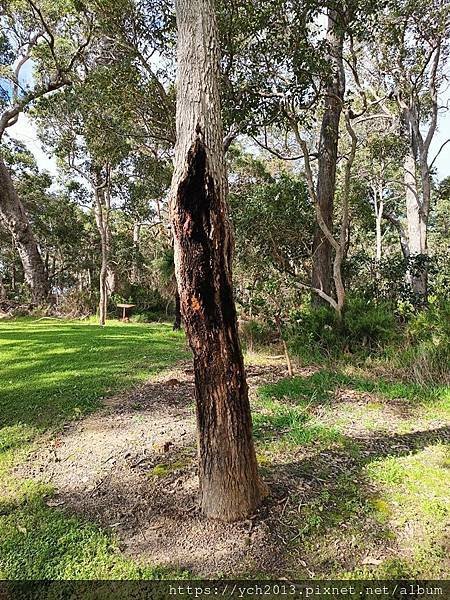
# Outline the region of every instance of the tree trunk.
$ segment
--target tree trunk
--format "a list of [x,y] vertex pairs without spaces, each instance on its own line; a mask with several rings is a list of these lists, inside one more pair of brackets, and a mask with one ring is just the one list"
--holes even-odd
[[[406,156],[404,162],[404,179],[406,204],[407,224],[410,258],[427,253],[427,228],[426,219],[422,211],[416,180],[416,165],[414,157],[410,151]],[[413,292],[421,297],[426,297],[427,291],[427,273],[425,268],[419,273],[413,272],[409,274],[410,281]]]
[[9,171],[0,157],[0,218],[11,233],[15,245],[17,249],[23,266],[25,279],[31,290],[32,302],[38,305],[45,302],[48,295],[49,287],[44,265],[27,215],[14,187]]
[[[343,68],[343,50],[344,34],[337,12],[330,9],[328,19],[327,41],[329,45],[329,61],[332,67],[333,71],[325,93],[324,112],[322,120],[319,145],[317,193],[317,201],[324,222],[329,230],[333,232],[333,214],[340,119],[345,88],[345,80]],[[320,226],[316,223],[313,245],[312,288],[322,289],[328,296],[332,296],[333,278],[333,250],[331,245]],[[314,305],[328,304],[314,292],[311,299]]]
[[374,202],[375,227],[376,239],[375,264],[375,275],[377,280],[379,280],[381,276],[380,269],[380,265],[382,257],[382,223],[384,212],[383,190],[381,186],[377,190],[377,186],[373,186]]
[[1,274],[0,275],[0,302],[2,302],[7,299],[7,294],[6,289],[3,283],[3,280]]
[[108,290],[109,257],[110,251],[110,236],[108,235],[109,219],[109,208],[107,205],[107,190],[105,190],[105,184],[99,183],[96,187],[94,192],[95,198],[95,206],[94,210],[97,227],[100,235],[101,249],[101,264],[99,280],[99,325],[105,326],[107,312]]
[[131,279],[131,283],[136,284],[139,279],[139,269],[138,260],[140,248],[140,240],[141,222],[135,222],[133,228],[133,255],[132,260]]
[[176,8],[178,30],[177,131],[171,201],[171,214],[174,237],[175,266],[183,320],[194,357],[199,463],[200,504],[205,516],[226,521],[235,521],[249,517],[257,507],[266,491],[259,477],[252,437],[250,408],[242,354],[239,342],[231,276],[232,242],[227,203],[227,182],[224,155],[218,79],[219,70],[218,36],[213,0],[177,0]]
[[181,312],[180,300],[180,296],[178,290],[179,289],[176,289],[175,294],[175,317],[173,326],[173,330],[180,330],[181,328],[182,317]]

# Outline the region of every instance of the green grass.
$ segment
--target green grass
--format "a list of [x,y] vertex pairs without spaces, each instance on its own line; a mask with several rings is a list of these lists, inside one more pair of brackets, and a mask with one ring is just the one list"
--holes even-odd
[[0,323],[0,578],[11,579],[123,579],[173,577],[173,573],[156,567],[142,566],[124,557],[114,536],[87,522],[46,506],[45,501],[51,491],[50,487],[30,482],[19,482],[12,477],[10,471],[40,439],[42,432],[59,427],[68,420],[80,417],[100,407],[102,398],[130,387],[171,366],[178,360],[186,357],[184,336],[165,324],[137,325],[109,322],[105,328],[89,323],[49,320],[22,319]]
[[85,414],[98,407],[101,399],[142,380],[168,366],[185,355],[182,336],[166,324],[136,325],[111,322],[104,329],[96,325],[73,322],[45,320],[41,321],[22,320],[0,323],[0,351],[1,355],[0,374],[2,385],[0,400],[0,423],[5,426],[23,423],[36,428],[44,427]]
[[[378,377],[359,367],[348,363],[339,370],[323,369],[307,377],[294,377],[260,387],[252,405],[257,452],[264,474],[278,482],[280,467],[291,474],[290,504],[296,508],[282,517],[289,522],[288,550],[302,557],[315,577],[372,578],[441,578],[445,573],[444,539],[449,510],[448,465],[442,424],[448,422],[450,390],[442,385],[420,385]],[[46,503],[53,489],[35,482],[20,482],[11,475],[11,468],[26,456],[30,449],[42,442],[41,433],[59,428],[69,420],[83,416],[101,406],[101,399],[138,383],[186,356],[184,337],[163,323],[158,325],[109,323],[104,329],[90,323],[25,319],[0,323],[0,579],[124,579],[186,577],[186,572],[172,573],[155,565],[143,565],[124,556],[117,538],[86,520],[70,516]],[[162,479],[189,462],[190,453],[154,466],[148,476]],[[311,576],[293,561],[291,574],[301,578]],[[361,427],[370,438],[361,438],[352,434],[352,424]],[[272,362],[267,356],[260,357],[262,364]]]
[[[258,456],[266,472],[276,478],[277,465],[281,463],[300,477],[319,482],[315,491],[308,496],[291,494],[290,501],[299,510],[285,515],[293,541],[289,545],[294,554],[299,553],[308,564],[310,572],[294,566],[293,576],[308,577],[311,571],[319,578],[412,578],[441,577],[446,573],[444,544],[450,509],[448,491],[448,461],[444,444],[449,414],[449,389],[444,386],[423,386],[371,377],[361,370],[350,368],[343,371],[322,370],[307,377],[294,377],[260,387],[256,398],[254,419]],[[351,433],[354,425],[373,436],[366,441]],[[393,401],[395,405],[395,422],[390,417]]]

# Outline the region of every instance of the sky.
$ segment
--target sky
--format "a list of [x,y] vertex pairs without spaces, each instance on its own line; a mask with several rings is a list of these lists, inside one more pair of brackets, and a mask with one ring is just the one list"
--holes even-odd
[[40,170],[46,171],[53,175],[57,175],[57,167],[55,157],[45,152],[38,138],[36,127],[28,115],[22,113],[19,118],[16,124],[10,127],[7,131],[10,136],[24,143],[28,149],[31,151],[35,158]]

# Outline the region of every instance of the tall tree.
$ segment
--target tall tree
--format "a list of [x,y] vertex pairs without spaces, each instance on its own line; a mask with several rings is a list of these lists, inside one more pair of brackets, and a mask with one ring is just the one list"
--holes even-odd
[[[326,87],[324,96],[324,109],[321,125],[318,156],[317,203],[324,223],[329,230],[333,231],[333,212],[336,183],[336,170],[338,155],[339,127],[345,91],[345,75],[343,61],[344,27],[342,15],[336,10],[329,8],[327,29],[328,61],[331,71]],[[313,243],[312,278],[312,287],[323,290],[328,296],[333,296],[333,247],[320,225],[317,222]],[[313,292],[312,297],[314,304],[327,303],[321,296]]]
[[238,336],[231,274],[232,242],[227,203],[227,184],[219,91],[219,63],[218,34],[213,0],[177,0],[176,7],[178,32],[177,133],[171,201],[176,273],[184,322],[194,358],[199,454],[200,503],[205,516],[228,521],[235,521],[249,516],[260,503],[265,489],[259,477],[251,430],[252,426],[243,359]]
[[[2,80],[7,83],[7,93],[0,96],[0,143],[7,129],[16,123],[21,113],[38,99],[69,84],[70,78],[86,51],[91,41],[93,20],[89,12],[76,1],[53,6],[31,0],[21,3],[2,0],[0,7],[0,21],[3,31],[1,49]],[[48,283],[42,258],[29,220],[23,205],[15,190],[13,181],[2,156],[2,146],[0,145],[0,218],[12,235],[23,265],[26,280],[31,289],[33,303],[42,303],[48,294]],[[31,60],[36,64],[35,75],[31,83],[24,82],[22,71],[25,64]]]
[[48,292],[48,282],[43,261],[27,214],[22,203],[19,198],[14,186],[13,181],[3,159],[0,154],[0,219],[10,232],[22,263],[25,279],[31,290],[31,298],[33,303],[40,304],[45,300]]
[[449,55],[450,7],[446,0],[428,0],[420,3],[403,1],[388,15],[385,27],[385,69],[394,82],[404,137],[408,147],[404,158],[404,188],[408,237],[410,257],[423,262],[422,268],[411,269],[411,284],[414,294],[426,301],[427,288],[428,224],[432,198],[432,171],[435,159],[431,157],[431,147],[438,125],[439,109],[439,93],[447,81],[446,64]]

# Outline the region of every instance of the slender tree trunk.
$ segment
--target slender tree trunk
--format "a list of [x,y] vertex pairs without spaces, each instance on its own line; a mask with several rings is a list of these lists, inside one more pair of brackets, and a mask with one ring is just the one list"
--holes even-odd
[[[418,190],[416,176],[416,163],[411,151],[406,156],[404,162],[404,176],[406,207],[408,238],[408,244],[410,257],[427,254],[427,227],[426,218],[422,211],[421,203]],[[408,274],[413,292],[418,295],[425,298],[427,293],[427,273],[425,268],[421,273],[413,273]]]
[[100,235],[101,249],[101,263],[99,281],[99,325],[104,326],[106,321],[108,294],[108,281],[109,259],[110,247],[108,233],[108,229],[109,211],[107,206],[105,184],[99,184],[95,189],[95,217],[98,230]]
[[139,276],[139,272],[138,259],[140,247],[140,240],[141,222],[135,222],[133,228],[133,255],[132,262],[131,279],[131,283],[134,284],[138,282]]
[[377,190],[377,186],[373,186],[374,202],[375,228],[376,238],[375,261],[375,275],[377,280],[379,280],[381,276],[380,271],[380,265],[382,257],[382,223],[384,212],[383,191],[381,186]]
[[0,302],[2,302],[7,299],[7,294],[6,289],[3,283],[2,277],[0,274]]
[[178,30],[177,133],[171,201],[171,214],[174,237],[175,265],[183,319],[194,358],[199,464],[200,504],[205,516],[226,521],[245,519],[252,514],[262,499],[265,489],[259,477],[252,437],[250,408],[242,354],[239,342],[231,276],[232,242],[227,203],[227,185],[219,93],[219,66],[218,35],[213,0],[177,0],[176,8]]
[[181,328],[182,317],[181,313],[180,296],[178,290],[179,289],[176,289],[175,294],[175,317],[173,326],[173,330],[180,330]]
[[[333,73],[327,86],[321,128],[319,146],[317,191],[317,201],[324,222],[329,230],[333,232],[333,216],[339,132],[339,126],[345,89],[345,80],[343,66],[343,49],[344,35],[337,11],[329,10],[327,38],[329,46],[329,60]],[[316,224],[313,245],[312,287],[321,289],[329,296],[333,296],[333,250],[331,245],[320,226]],[[327,303],[314,292],[311,299],[314,305]]]
[[384,210],[384,217],[396,230],[398,234],[402,253],[403,257],[408,260],[410,255],[409,246],[409,240],[406,232],[404,228],[402,223],[398,217],[390,211]]
[[25,279],[31,290],[33,304],[41,304],[45,302],[48,295],[49,287],[44,265],[28,217],[15,189],[9,171],[0,156],[0,218],[11,233],[14,244],[17,249],[23,266]]

